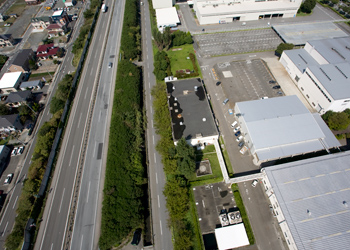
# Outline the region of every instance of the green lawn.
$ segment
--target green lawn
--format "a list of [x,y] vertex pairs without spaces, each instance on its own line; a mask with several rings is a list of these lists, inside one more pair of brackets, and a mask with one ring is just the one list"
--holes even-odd
[[[191,53],[195,54],[194,52],[193,45],[191,44],[188,44],[180,46],[176,47],[173,47],[167,51],[166,51],[170,60],[171,64],[171,69],[174,76],[177,70],[186,69],[193,70],[193,66],[191,61],[189,58],[189,53]],[[198,64],[197,67],[199,68]]]
[[[13,14],[17,14],[17,16],[21,16],[25,9],[27,5],[24,1],[20,0],[18,0],[6,11],[6,15]],[[15,20],[14,18],[10,18],[6,21],[12,22],[12,24]]]

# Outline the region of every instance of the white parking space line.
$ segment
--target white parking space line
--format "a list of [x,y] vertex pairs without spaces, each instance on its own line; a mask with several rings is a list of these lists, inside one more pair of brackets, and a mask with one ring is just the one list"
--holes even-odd
[[81,238],[80,249],[82,249],[83,241],[83,234]]

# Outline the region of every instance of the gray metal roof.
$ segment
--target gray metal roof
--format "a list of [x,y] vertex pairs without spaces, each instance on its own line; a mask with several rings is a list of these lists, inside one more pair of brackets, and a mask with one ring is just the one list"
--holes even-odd
[[303,49],[297,49],[293,50],[288,50],[283,52],[291,59],[293,63],[297,66],[301,73],[309,66],[312,65],[316,65],[317,63],[315,59],[308,53]]
[[[182,80],[170,82],[167,82],[167,91],[170,96],[169,101],[169,105],[171,109],[171,115],[175,142],[176,141],[183,137],[187,139],[196,138],[196,134],[202,134],[203,137],[215,135],[218,135],[218,133],[210,107],[203,87],[200,79],[189,79],[187,80]],[[193,90],[197,85],[197,91]],[[179,112],[175,112],[176,109]],[[178,117],[180,113],[181,117]]]
[[[323,130],[327,131],[327,127],[320,127],[319,123],[325,122],[315,118],[307,109],[298,98],[299,97],[295,96],[288,96],[243,102],[236,103],[243,119],[246,125],[247,132],[250,136],[254,150],[260,161],[269,160],[315,151],[322,150],[328,148],[340,146],[339,142],[332,141],[333,134],[327,132],[326,136]],[[329,145],[323,142],[328,136]]]
[[[338,250],[348,249],[350,244],[349,230],[350,214],[350,152],[344,152],[335,154],[265,168],[265,171],[267,175],[293,237],[298,249]],[[342,203],[346,200],[347,206]],[[306,213],[308,209],[310,213]]]
[[296,45],[305,45],[307,41],[311,40],[341,37],[347,36],[347,34],[343,31],[335,24],[331,22],[319,22],[315,23],[300,23],[296,24],[276,25],[272,27],[278,34],[286,43],[290,43]]
[[35,81],[31,81],[23,82],[21,83],[20,88],[25,88],[30,87],[28,88],[33,87],[37,87],[37,86],[41,87],[42,83],[41,80],[33,80]]

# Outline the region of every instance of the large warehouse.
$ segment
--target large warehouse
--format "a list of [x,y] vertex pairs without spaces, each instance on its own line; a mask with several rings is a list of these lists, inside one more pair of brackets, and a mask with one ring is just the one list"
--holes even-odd
[[263,0],[213,0],[209,1],[205,0],[193,0],[193,7],[200,25],[220,23],[227,23],[237,21],[247,21],[263,19],[280,18],[288,18],[295,17],[301,3],[301,0],[279,0],[275,1]]
[[218,131],[208,102],[206,93],[200,79],[190,79],[188,80],[171,81],[167,82],[168,103],[172,121],[173,138],[175,143],[183,137],[185,138],[188,143],[194,146],[208,144],[214,144],[214,141],[219,139]]
[[247,145],[254,158],[254,163],[256,164],[282,158],[324,150],[341,146],[318,113],[311,114],[308,110],[298,98],[296,95],[265,99],[235,103],[235,114],[241,127],[242,134]]
[[290,250],[291,249],[308,250],[312,249],[323,250],[338,250],[349,249],[350,243],[350,233],[349,229],[350,215],[350,152],[342,152],[340,153],[332,154],[300,161],[268,167],[261,170],[264,174],[263,183],[267,195],[273,207],[273,211],[277,219]]
[[322,114],[329,110],[340,112],[350,107],[350,37],[337,38],[311,41],[307,42],[304,48],[286,51],[283,52],[280,61],[294,82],[311,106],[315,108],[318,112]]

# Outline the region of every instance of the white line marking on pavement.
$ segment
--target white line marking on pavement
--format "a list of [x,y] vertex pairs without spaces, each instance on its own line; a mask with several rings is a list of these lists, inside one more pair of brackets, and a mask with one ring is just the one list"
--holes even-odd
[[162,224],[160,219],[160,226],[161,236],[162,234]]
[[2,234],[2,237],[5,233],[8,225],[8,222],[7,222],[4,230]]
[[158,180],[157,173],[156,174],[156,182],[158,185]]
[[95,142],[94,151],[93,155],[95,155],[96,151],[97,142],[96,144]]
[[83,234],[81,238],[80,249],[82,249],[83,241]]
[[74,152],[74,149],[75,145],[73,145],[72,151],[70,159],[69,166],[71,166],[71,163]]
[[153,137],[153,144],[155,144],[154,134]]
[[151,126],[153,129],[153,120],[151,120]]
[[78,129],[80,127],[81,117],[82,117],[82,113],[80,113],[80,114],[77,127]]
[[90,186],[91,182],[89,180],[88,189],[87,198],[86,203],[88,203],[89,197]]
[[160,209],[160,202],[159,195],[157,196],[158,200],[158,206]]
[[205,209],[205,204],[203,199],[202,202],[203,206]]
[[154,161],[156,164],[156,155],[154,153]]
[[14,203],[13,208],[14,210],[18,197],[19,196],[17,196]]
[[88,91],[88,87],[86,90],[86,92],[84,98],[85,99],[86,99]]
[[53,249],[53,242],[51,245],[51,250]]
[[61,209],[64,196],[65,191],[65,187],[62,194],[62,196],[60,204],[59,212],[60,214]]

